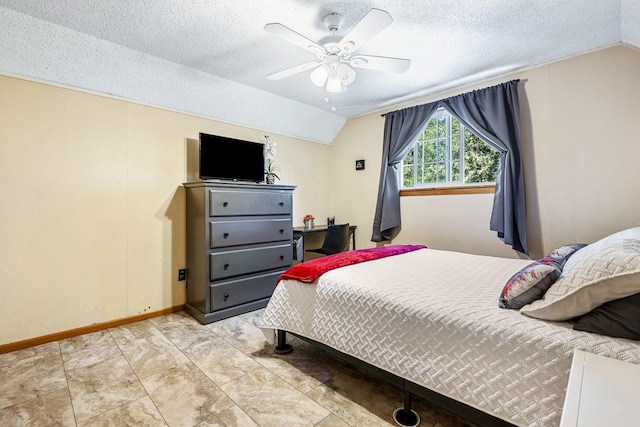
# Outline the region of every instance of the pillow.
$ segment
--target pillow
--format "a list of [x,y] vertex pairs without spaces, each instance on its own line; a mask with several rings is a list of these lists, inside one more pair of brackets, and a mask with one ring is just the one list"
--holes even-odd
[[577,251],[588,245],[584,244],[572,244],[570,245],[566,245],[556,249],[550,252],[538,261],[538,262],[556,267],[559,271],[561,273],[568,259]]
[[569,257],[579,249],[585,246],[584,244],[576,244],[563,246],[550,252],[544,257],[539,260],[528,265],[516,273],[508,280],[501,293],[499,299],[499,307],[509,309],[518,309],[536,300],[540,299],[559,276],[566,261]]
[[531,302],[541,298],[550,286],[555,282],[559,275],[559,271],[555,267],[541,263],[537,261],[526,266],[516,273],[508,280],[501,293],[499,299],[499,307],[509,309],[518,309]]
[[572,329],[582,331],[591,332],[614,337],[640,340],[640,292],[630,296],[605,303],[577,319]]
[[553,286],[545,293],[544,297],[523,307],[520,312],[529,316],[545,320],[561,321],[570,319],[587,313],[605,302],[625,297],[640,292],[640,226],[613,234],[579,250],[566,261],[561,275]]

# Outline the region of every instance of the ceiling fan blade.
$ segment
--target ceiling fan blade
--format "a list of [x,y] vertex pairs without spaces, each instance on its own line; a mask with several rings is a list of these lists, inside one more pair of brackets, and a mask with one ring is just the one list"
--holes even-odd
[[361,47],[373,37],[391,24],[393,20],[387,12],[379,9],[373,8],[359,21],[339,43],[340,49],[350,52],[354,52]]
[[324,48],[313,41],[287,27],[279,23],[270,23],[265,25],[264,30],[287,41],[314,53],[324,52]]
[[367,69],[381,71],[385,71],[399,73],[406,71],[410,66],[412,60],[399,58],[364,55],[358,55],[352,57],[349,62],[355,68]]
[[266,76],[269,80],[278,80],[309,70],[316,68],[322,64],[321,62],[309,62],[303,64],[280,71]]

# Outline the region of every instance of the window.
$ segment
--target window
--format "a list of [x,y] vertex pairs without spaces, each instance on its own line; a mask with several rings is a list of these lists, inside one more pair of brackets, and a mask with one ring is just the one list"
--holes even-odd
[[430,186],[477,184],[482,183],[492,183],[496,181],[499,169],[499,161],[500,153],[466,128],[459,120],[444,109],[439,109],[432,117],[415,143],[402,162],[402,187],[407,188]]

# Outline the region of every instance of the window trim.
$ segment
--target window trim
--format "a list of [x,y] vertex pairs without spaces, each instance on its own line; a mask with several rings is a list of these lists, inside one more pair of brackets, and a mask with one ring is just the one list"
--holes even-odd
[[425,187],[401,188],[400,191],[400,197],[413,196],[427,196],[450,195],[482,194],[495,194],[495,183],[491,183],[489,184],[483,184],[473,185],[473,184],[449,186]]

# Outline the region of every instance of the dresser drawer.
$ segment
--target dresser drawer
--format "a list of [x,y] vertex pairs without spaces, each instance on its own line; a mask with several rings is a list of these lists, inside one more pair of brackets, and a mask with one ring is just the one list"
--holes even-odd
[[288,268],[292,262],[292,252],[290,243],[285,244],[254,248],[221,251],[210,254],[210,280],[212,281],[224,278],[268,270],[283,268]]
[[244,245],[256,243],[282,241],[291,241],[293,232],[291,218],[284,219],[273,219],[221,221],[212,221],[209,223],[210,231],[210,248]]
[[254,276],[240,278],[219,283],[210,286],[210,294],[212,305],[212,311],[221,309],[253,301],[271,296],[275,288],[277,277],[285,270],[281,270],[275,272]]
[[291,215],[292,198],[290,193],[276,193],[244,191],[235,191],[209,190],[209,216],[216,216],[262,215],[282,214]]

